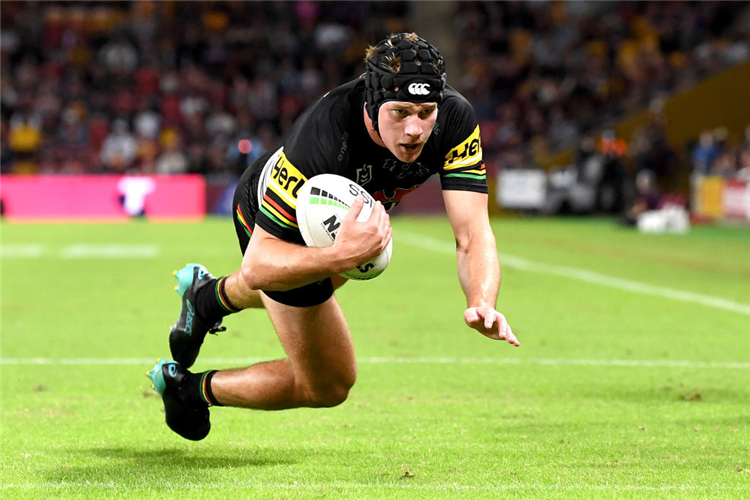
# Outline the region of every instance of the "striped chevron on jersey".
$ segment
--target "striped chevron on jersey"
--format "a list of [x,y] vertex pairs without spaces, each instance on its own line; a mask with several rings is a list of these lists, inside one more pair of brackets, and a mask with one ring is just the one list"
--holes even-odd
[[298,219],[293,215],[281,205],[273,200],[272,196],[266,195],[263,201],[271,206],[269,207],[274,213],[288,221],[289,223],[296,224]]
[[475,171],[468,171],[466,172],[459,172],[455,173],[447,174],[443,177],[458,177],[465,178],[482,179],[486,178],[486,174],[483,172],[476,173]]
[[239,203],[236,208],[236,215],[242,226],[248,236],[252,236],[253,231],[252,230],[243,215],[240,208],[240,207]]
[[273,187],[274,183],[270,183],[262,200],[260,209],[280,226],[294,229],[298,228],[297,220],[294,214],[296,214],[296,201],[291,204],[286,200],[291,198],[286,192],[284,197],[280,196]]
[[[469,168],[461,170],[453,171],[444,175],[444,177],[454,177],[477,179],[486,179],[486,169],[484,163],[483,163],[477,168]],[[475,165],[471,166],[475,167]]]
[[275,223],[280,226],[287,229],[298,229],[298,225],[290,221],[277,212],[272,206],[266,204],[265,199],[264,202],[260,207],[260,211],[268,217]]

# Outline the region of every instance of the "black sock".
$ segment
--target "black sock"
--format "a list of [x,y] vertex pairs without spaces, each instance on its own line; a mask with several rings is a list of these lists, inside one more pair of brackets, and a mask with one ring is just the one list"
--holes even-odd
[[200,289],[196,297],[196,307],[198,315],[207,327],[211,327],[219,321],[223,317],[241,310],[234,306],[229,300],[224,289],[225,287],[226,275],[216,280],[213,285],[205,286]]
[[215,398],[211,389],[211,380],[218,370],[211,370],[201,373],[189,374],[187,379],[184,384],[180,387],[181,391],[181,396],[186,402],[195,404],[204,403],[210,406],[223,406]]

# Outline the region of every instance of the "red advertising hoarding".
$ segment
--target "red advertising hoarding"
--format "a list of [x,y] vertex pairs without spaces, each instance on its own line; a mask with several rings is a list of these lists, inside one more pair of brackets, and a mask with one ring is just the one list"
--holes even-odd
[[737,179],[726,179],[719,177],[698,177],[693,180],[693,210],[696,215],[708,218],[746,222],[750,222],[750,182]]
[[125,221],[134,216],[144,216],[150,220],[163,221],[189,221],[202,219],[206,214],[205,193],[205,180],[201,175],[149,176],[95,175],[83,176],[25,176],[3,175],[0,179],[0,195],[6,220],[14,222],[69,221]]

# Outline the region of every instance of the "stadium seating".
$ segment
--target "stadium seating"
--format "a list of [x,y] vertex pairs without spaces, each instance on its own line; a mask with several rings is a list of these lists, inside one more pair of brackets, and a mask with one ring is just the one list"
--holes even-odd
[[[155,171],[201,173],[211,182],[224,182],[237,176],[252,158],[280,142],[299,113],[320,93],[360,74],[365,45],[394,29],[412,29],[413,9],[409,2],[359,2],[340,9],[339,2],[249,2],[133,3],[3,2],[1,142],[8,145],[0,157],[1,173],[150,173]],[[631,113],[648,108],[664,96],[684,89],[750,58],[750,34],[745,22],[750,6],[741,2],[455,2],[451,53],[460,54],[460,62],[450,70],[450,81],[474,103],[481,125],[485,158],[490,174],[507,166],[531,166],[554,159],[560,151],[578,149],[583,139],[604,130]],[[135,157],[113,162],[101,152],[116,123],[138,145]],[[690,144],[672,154],[686,179],[692,169]],[[252,156],[237,154],[237,141],[247,138],[254,142]],[[173,141],[191,158],[172,169],[174,153]],[[80,132],[74,147],[62,129]],[[742,151],[736,150],[733,169],[738,171]],[[638,138],[624,137],[634,151]],[[720,157],[727,172],[728,157]]]

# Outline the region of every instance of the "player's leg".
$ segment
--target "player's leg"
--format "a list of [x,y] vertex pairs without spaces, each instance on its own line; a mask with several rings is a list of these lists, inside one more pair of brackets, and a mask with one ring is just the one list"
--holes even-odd
[[[194,364],[207,333],[214,333],[224,329],[220,326],[224,316],[249,308],[260,308],[264,307],[260,291],[249,288],[239,270],[229,275],[217,279],[212,276],[205,267],[198,264],[189,264],[175,273],[178,283],[176,289],[182,300],[182,307],[177,320],[171,328],[169,340],[172,357],[187,369]],[[334,289],[341,287],[348,279],[335,275],[331,280]]]
[[[169,340],[172,357],[186,369],[193,365],[207,333],[221,331],[220,325],[223,317],[243,309],[263,307],[260,292],[249,289],[238,271],[229,275],[215,279],[202,265],[190,264],[181,270],[175,273],[178,280],[177,290],[183,300],[179,318],[171,328]],[[255,179],[271,155],[267,153],[250,166],[242,175],[236,188],[232,204],[233,210],[233,221],[238,243],[243,255],[248,246],[254,227],[254,218],[253,203]]]
[[227,277],[214,278],[205,267],[199,264],[188,264],[181,269],[174,272],[177,282],[175,289],[181,298],[181,309],[177,319],[170,329],[169,342],[170,348],[173,358],[187,368],[194,363],[207,333],[215,333],[226,329],[220,326],[224,316],[240,310],[227,299],[225,291]]
[[332,295],[321,304],[303,307],[282,304],[263,294],[263,300],[287,354],[287,359],[260,363],[241,369],[192,373],[178,363],[170,360],[160,361],[147,374],[154,384],[154,389],[162,396],[167,425],[175,432],[187,439],[201,440],[211,431],[209,407],[225,405],[268,410],[276,410],[300,407],[326,407],[338,405],[345,400],[356,379],[356,362],[352,340],[342,312],[336,300]]
[[216,372],[211,381],[211,391],[218,404],[268,410],[274,410],[301,407],[321,407],[334,406],[344,401],[356,379],[356,363],[353,344],[344,316],[334,296],[321,304],[309,307],[295,307],[278,302],[263,294],[263,300],[288,358],[257,364],[246,368]]
[[[263,308],[265,307],[259,290],[254,290],[248,287],[239,269],[226,277],[225,292],[232,305],[239,309],[258,308]],[[345,284],[349,279],[338,275],[330,277],[335,291]]]

